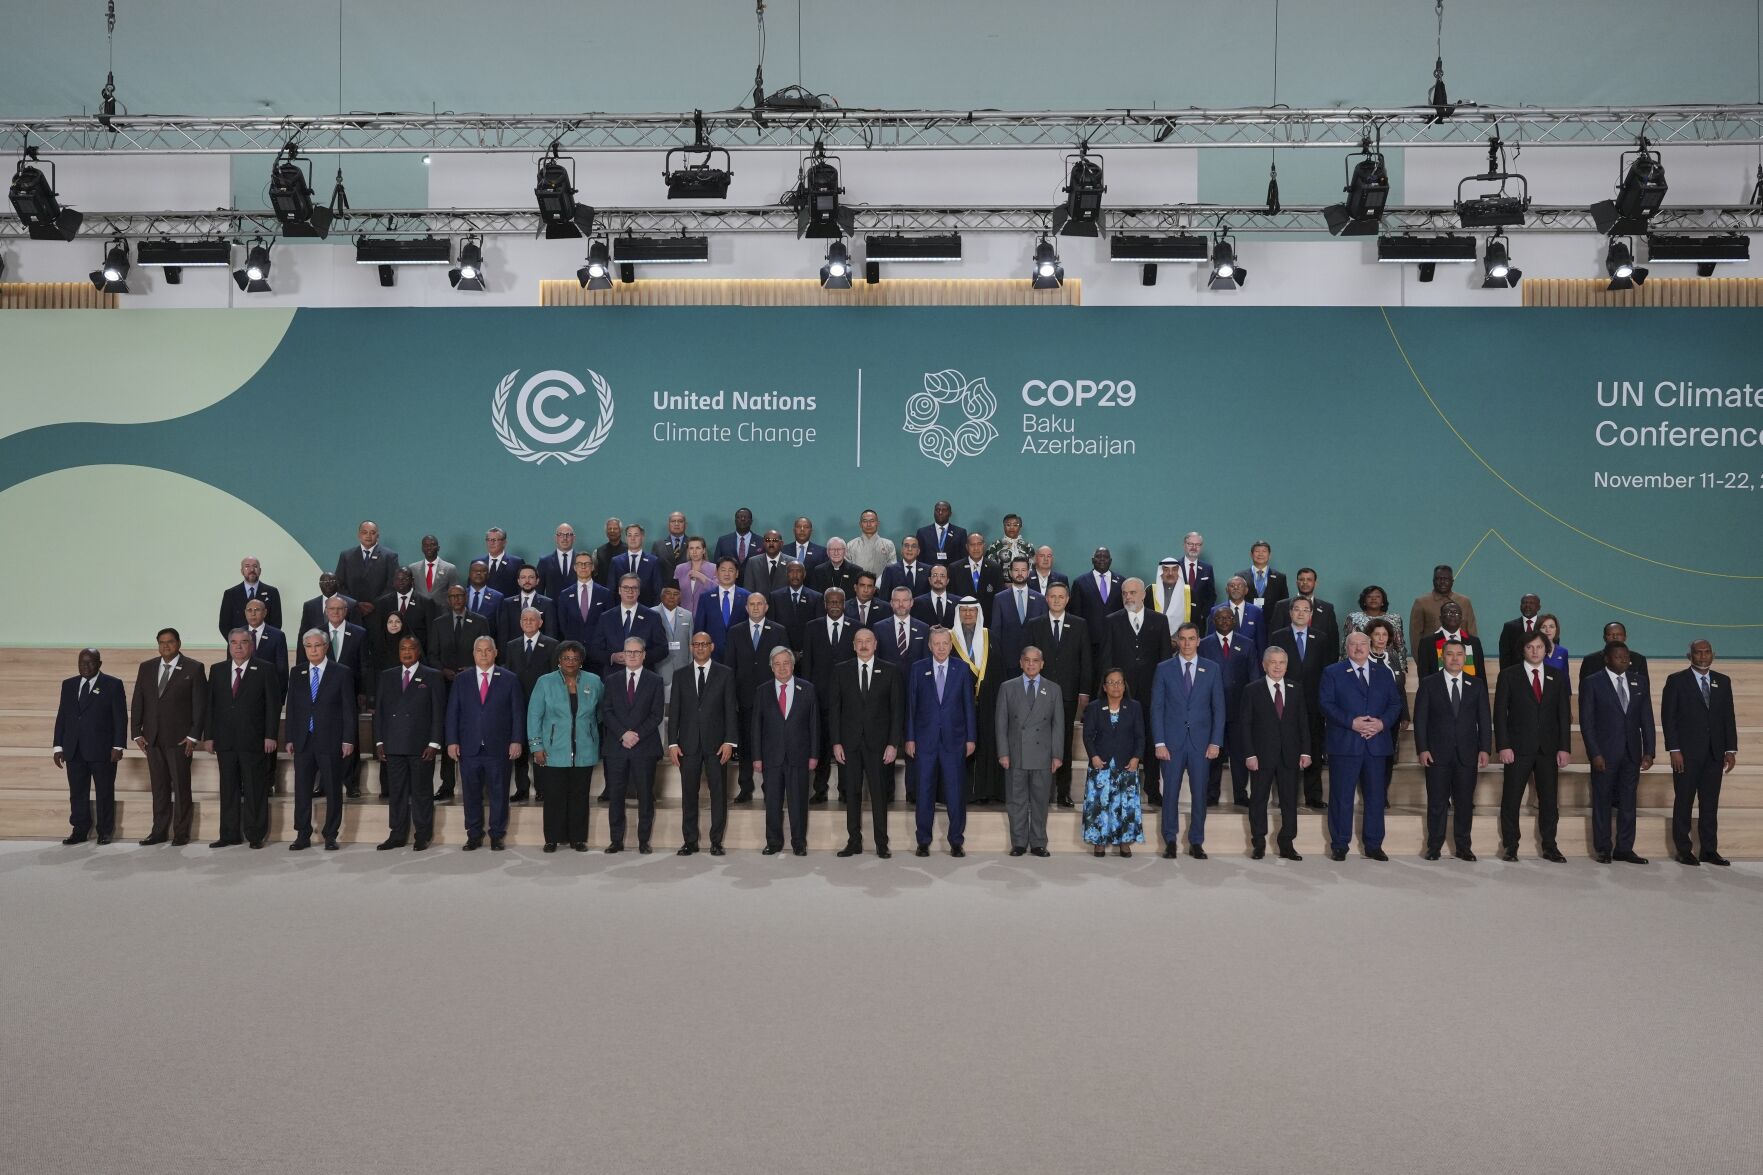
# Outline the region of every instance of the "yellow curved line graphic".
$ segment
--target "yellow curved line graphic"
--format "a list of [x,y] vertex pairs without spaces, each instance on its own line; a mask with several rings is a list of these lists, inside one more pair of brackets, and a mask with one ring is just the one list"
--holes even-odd
[[[1763,575],[1740,574],[1692,568],[1653,558],[1624,548],[1581,529],[1546,508],[1516,486],[1488,462],[1463,435],[1442,409],[1414,368],[1389,318],[1386,307],[1380,307],[1386,326],[1409,373],[1435,412],[1465,449],[1496,479],[1524,502],[1545,516],[1580,536],[1608,549],[1643,562],[1664,568],[1701,576],[1748,581],[1763,580]],[[1727,626],[1728,627],[1761,627],[1755,625]]]
[[1509,552],[1536,572],[1557,585],[1588,600],[1626,615],[1666,624],[1712,630],[1747,630],[1763,628],[1763,623],[1747,623],[1743,624],[1702,622],[1655,615],[1629,608],[1594,595],[1554,575],[1538,565],[1513,546],[1497,528],[1489,528],[1457,567],[1459,575],[1490,536],[1498,540]]

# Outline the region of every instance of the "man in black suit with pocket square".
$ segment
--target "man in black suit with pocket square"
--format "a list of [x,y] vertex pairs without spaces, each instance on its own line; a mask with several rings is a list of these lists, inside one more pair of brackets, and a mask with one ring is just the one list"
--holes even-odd
[[714,643],[708,632],[696,631],[690,641],[691,663],[676,670],[667,705],[668,757],[679,770],[682,790],[682,822],[683,842],[678,855],[692,855],[699,850],[699,793],[707,785],[711,804],[710,854],[722,857],[728,803],[726,767],[738,745],[740,731],[733,670],[714,661]]
[[[1685,865],[1705,863],[1722,867],[1730,863],[1718,852],[1718,806],[1722,777],[1736,766],[1737,732],[1731,678],[1712,669],[1715,654],[1710,642],[1700,638],[1688,646],[1689,667],[1666,678],[1660,709],[1661,726],[1673,773],[1674,803],[1671,827],[1675,860]],[[1692,855],[1691,806],[1699,807],[1700,858]]]
[[1534,777],[1538,812],[1537,836],[1541,858],[1555,863],[1566,861],[1557,844],[1559,771],[1570,761],[1571,691],[1564,673],[1547,665],[1548,638],[1534,629],[1519,642],[1519,663],[1501,672],[1496,684],[1493,709],[1495,747],[1504,770],[1500,819],[1502,861],[1516,861],[1520,834],[1520,809],[1527,785]]
[[1457,858],[1470,863],[1477,859],[1472,850],[1473,803],[1477,772],[1487,764],[1492,741],[1492,722],[1485,680],[1465,673],[1465,648],[1460,640],[1448,640],[1441,649],[1442,672],[1420,680],[1414,707],[1414,735],[1418,761],[1425,770],[1427,801],[1425,860],[1439,860],[1445,836],[1446,815],[1450,814]]
[[216,754],[220,783],[219,837],[209,847],[217,848],[249,842],[253,849],[262,847],[268,835],[268,795],[272,777],[280,711],[281,685],[273,681],[269,667],[254,655],[250,631],[241,627],[228,635],[228,659],[210,670],[202,749]]
[[[53,762],[65,770],[69,786],[71,834],[62,844],[84,844],[96,824],[98,844],[110,844],[114,831],[114,787],[117,763],[121,760],[128,736],[128,717],[122,680],[101,672],[102,658],[97,648],[82,649],[77,656],[78,674],[63,681],[54,727]],[[96,791],[95,813],[90,797]]]
[[389,807],[388,811],[389,837],[376,848],[383,850],[401,848],[414,831],[414,850],[424,851],[433,839],[433,764],[444,748],[446,685],[439,670],[421,663],[422,645],[415,637],[404,636],[398,646],[398,664],[379,673],[372,724],[376,758],[380,761],[388,783]]
[[831,697],[826,707],[832,756],[839,763],[840,787],[846,806],[847,843],[838,856],[860,855],[863,850],[862,806],[866,792],[871,806],[874,847],[879,858],[891,857],[887,813],[893,785],[891,768],[900,754],[904,738],[905,706],[902,668],[882,662],[876,655],[877,644],[874,632],[863,630],[854,637],[852,659],[837,666],[832,674]]
[[372,603],[392,588],[394,572],[400,566],[398,554],[381,546],[378,524],[365,519],[358,527],[358,544],[340,552],[335,571],[340,590],[357,600],[358,616],[371,616],[374,608]]
[[772,677],[754,689],[752,724],[749,733],[753,769],[762,776],[765,793],[766,855],[777,855],[784,845],[784,811],[788,807],[791,850],[797,856],[806,856],[809,780],[818,763],[819,707],[812,684],[793,675],[795,656],[786,646],[772,649],[768,661]]
[[191,837],[193,814],[191,783],[192,753],[201,740],[207,702],[207,686],[204,666],[181,653],[181,639],[177,629],[163,628],[155,636],[160,654],[139,665],[131,703],[131,733],[136,744],[147,757],[152,791],[153,825],[149,835],[139,843],[146,847],[171,841],[176,846],[186,845]]
[[274,587],[260,581],[261,569],[260,561],[254,557],[245,557],[241,562],[242,581],[228,589],[223,595],[219,611],[219,634],[225,639],[233,629],[245,625],[245,604],[254,598],[263,599],[267,608],[267,622],[280,629],[282,622],[282,605],[279,591]]
[[1302,861],[1294,846],[1297,823],[1298,791],[1302,771],[1310,766],[1314,744],[1305,691],[1287,678],[1289,655],[1284,648],[1270,647],[1261,656],[1263,676],[1244,686],[1238,703],[1237,748],[1252,776],[1249,809],[1253,859],[1264,858],[1267,833],[1267,810],[1270,792],[1278,795],[1281,825],[1278,841],[1278,856],[1284,860]]

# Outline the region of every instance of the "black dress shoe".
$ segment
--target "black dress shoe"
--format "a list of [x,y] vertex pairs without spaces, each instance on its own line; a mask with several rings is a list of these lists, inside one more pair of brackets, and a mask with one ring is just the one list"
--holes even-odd
[[1043,846],[1030,848],[1030,854],[1041,858],[1045,858],[1050,856],[1049,850]]
[[1699,867],[1701,863],[1694,854],[1685,852],[1686,853],[1673,853],[1673,858],[1677,863],[1694,867]]
[[377,845],[376,850],[383,851],[397,849],[404,847],[405,842],[395,837],[390,837]]
[[596,797],[596,801],[598,804],[605,805],[609,804],[609,797],[607,793],[603,791]]
[[492,837],[490,841],[490,847],[492,851],[505,851],[505,839],[502,837]]
[[1161,806],[1160,798],[1148,796],[1144,798],[1143,807],[1147,810],[1158,810]]
[[558,846],[557,842],[546,842],[543,846],[543,852],[548,853],[556,853]]
[[1327,803],[1319,801],[1305,801],[1304,806],[1308,809],[1322,811],[1327,809]]
[[1648,859],[1640,856],[1631,850],[1613,854],[1614,860],[1626,863],[1641,865],[1649,864]]
[[1423,860],[1430,861],[1439,861],[1441,858],[1441,850],[1427,848],[1423,854]]
[[640,842],[638,848],[638,853],[647,855],[652,853],[652,846],[646,842]]
[[[915,857],[926,858],[930,855],[929,845],[920,844],[915,847],[914,853]],[[1013,850],[1013,855],[1020,855],[1020,850]]]
[[345,790],[347,799],[354,799],[358,800],[362,798],[359,787]]
[[1564,863],[1566,859],[1556,846],[1550,846],[1543,849],[1540,855],[1544,860],[1557,863]]
[[438,805],[444,805],[450,803],[455,797],[455,793],[449,790],[437,792],[433,798],[433,802]]
[[301,851],[310,847],[311,841],[308,836],[298,836],[289,846],[289,851]]
[[1722,867],[1730,866],[1730,861],[1716,852],[1705,852],[1700,855],[1700,861],[1705,864]]
[[167,843],[169,838],[164,835],[150,835],[150,836],[137,842],[140,846],[144,847]]
[[966,855],[964,847],[960,845],[955,845],[950,848],[950,856],[963,859]]
[[876,856],[880,859],[890,859],[892,854],[890,849],[882,848],[878,848],[876,851]]
[[720,857],[725,855],[725,849],[720,845],[712,845],[709,851],[712,856]]
[[[259,839],[250,842],[250,848],[255,850],[263,848],[265,844],[264,840]],[[239,843],[238,841],[230,842],[235,845]]]
[[190,844],[190,839],[187,837],[179,837],[172,840],[173,847],[183,847]]
[[1278,855],[1280,859],[1292,861],[1302,861],[1303,857],[1299,854],[1290,845],[1281,845],[1278,850]]
[[1179,855],[1179,850],[1175,842],[1166,842],[1162,855],[1166,859],[1177,859]]
[[476,851],[481,847],[482,841],[482,837],[468,837],[465,843],[462,847],[462,851]]
[[1612,854],[1606,851],[1604,852],[1598,852],[1595,856],[1596,863],[1607,864],[1612,863]]
[[511,804],[520,805],[526,805],[528,802],[528,794],[524,792],[516,792],[511,798]]
[[683,856],[689,856],[695,854],[698,850],[695,845],[686,844],[681,846],[677,851],[676,855]]
[[1265,858],[1265,845],[1252,847],[1250,855],[1251,859],[1260,860]]
[[339,843],[335,838],[325,839],[324,848],[328,851],[335,851],[339,849]]
[[1387,853],[1380,847],[1378,848],[1369,848],[1364,850],[1364,856],[1368,859],[1375,861],[1386,862],[1389,860]]
[[860,855],[862,851],[861,846],[848,844],[845,847],[838,851],[837,856],[841,858],[847,858],[853,856]]
[[1476,862],[1478,859],[1472,850],[1464,849],[1459,851],[1455,854],[1457,859],[1464,862],[1471,863]]
[[[1009,851],[1009,856],[1014,857],[1019,857],[1027,854],[1027,848],[1023,846],[1013,846]],[[921,846],[921,851],[919,855],[928,855],[928,851]]]
[[1339,862],[1344,862],[1346,858],[1346,850],[1338,848],[1330,848],[1329,852],[1329,856],[1332,861]]
[[1058,807],[1070,809],[1075,807],[1074,800],[1068,795],[1061,795],[1057,800]]
[[417,838],[413,843],[413,851],[425,851],[430,845],[430,840],[421,838]]
[[605,850],[606,854],[615,854],[623,851],[623,845],[619,843],[609,843]]
[[1195,843],[1190,843],[1187,849],[1188,855],[1195,859],[1208,859],[1208,855],[1202,845]]
[[1506,846],[1501,849],[1498,855],[1500,860],[1507,862],[1516,862],[1518,858],[1517,848]]
[[800,857],[806,856],[807,852],[805,847],[792,848],[793,855]]
[[587,842],[583,841],[571,842],[571,850],[581,853],[586,853],[590,850]]
[[101,846],[112,844],[112,838],[108,836],[100,835],[96,838],[96,843]]
[[753,795],[752,791],[745,791],[737,794],[731,802],[738,804],[750,804],[753,800]]
[[828,803],[828,794],[824,792],[817,792],[812,795],[810,803],[814,805],[823,805]]
[[781,846],[768,846],[762,849],[762,855],[778,855],[781,851]]

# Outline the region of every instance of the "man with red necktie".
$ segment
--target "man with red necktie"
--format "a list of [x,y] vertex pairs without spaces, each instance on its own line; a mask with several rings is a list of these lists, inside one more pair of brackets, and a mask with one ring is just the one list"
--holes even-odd
[[1569,684],[1564,674],[1545,664],[1549,641],[1541,632],[1533,631],[1519,644],[1520,663],[1500,673],[1496,686],[1493,710],[1494,742],[1504,775],[1500,816],[1501,859],[1515,862],[1520,839],[1519,814],[1526,786],[1534,779],[1538,812],[1537,840],[1542,858],[1556,863],[1565,860],[1556,843],[1558,817],[1558,773],[1570,760],[1571,705]]
[[1517,665],[1523,658],[1521,652],[1522,642],[1535,631],[1541,607],[1539,595],[1527,593],[1521,597],[1519,609],[1520,615],[1504,624],[1499,636],[1498,649],[1499,666],[1503,669]]

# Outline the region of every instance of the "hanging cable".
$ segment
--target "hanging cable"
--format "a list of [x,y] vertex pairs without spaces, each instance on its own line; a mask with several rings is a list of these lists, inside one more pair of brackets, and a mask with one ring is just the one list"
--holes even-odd
[[1433,107],[1435,120],[1443,120],[1455,112],[1448,99],[1442,60],[1442,34],[1444,14],[1444,0],[1435,0],[1436,23],[1434,80],[1431,88],[1427,104]]
[[106,21],[108,53],[108,65],[106,82],[101,91],[99,121],[103,126],[114,131],[111,120],[115,117],[117,107],[114,74],[114,33],[116,21],[115,0],[107,0]]
[[[1282,210],[1277,175],[1277,147],[1270,148],[1270,170],[1265,205],[1268,216],[1278,215]],[[1274,0],[1273,23],[1272,107],[1278,109],[1279,31],[1280,0]]]

